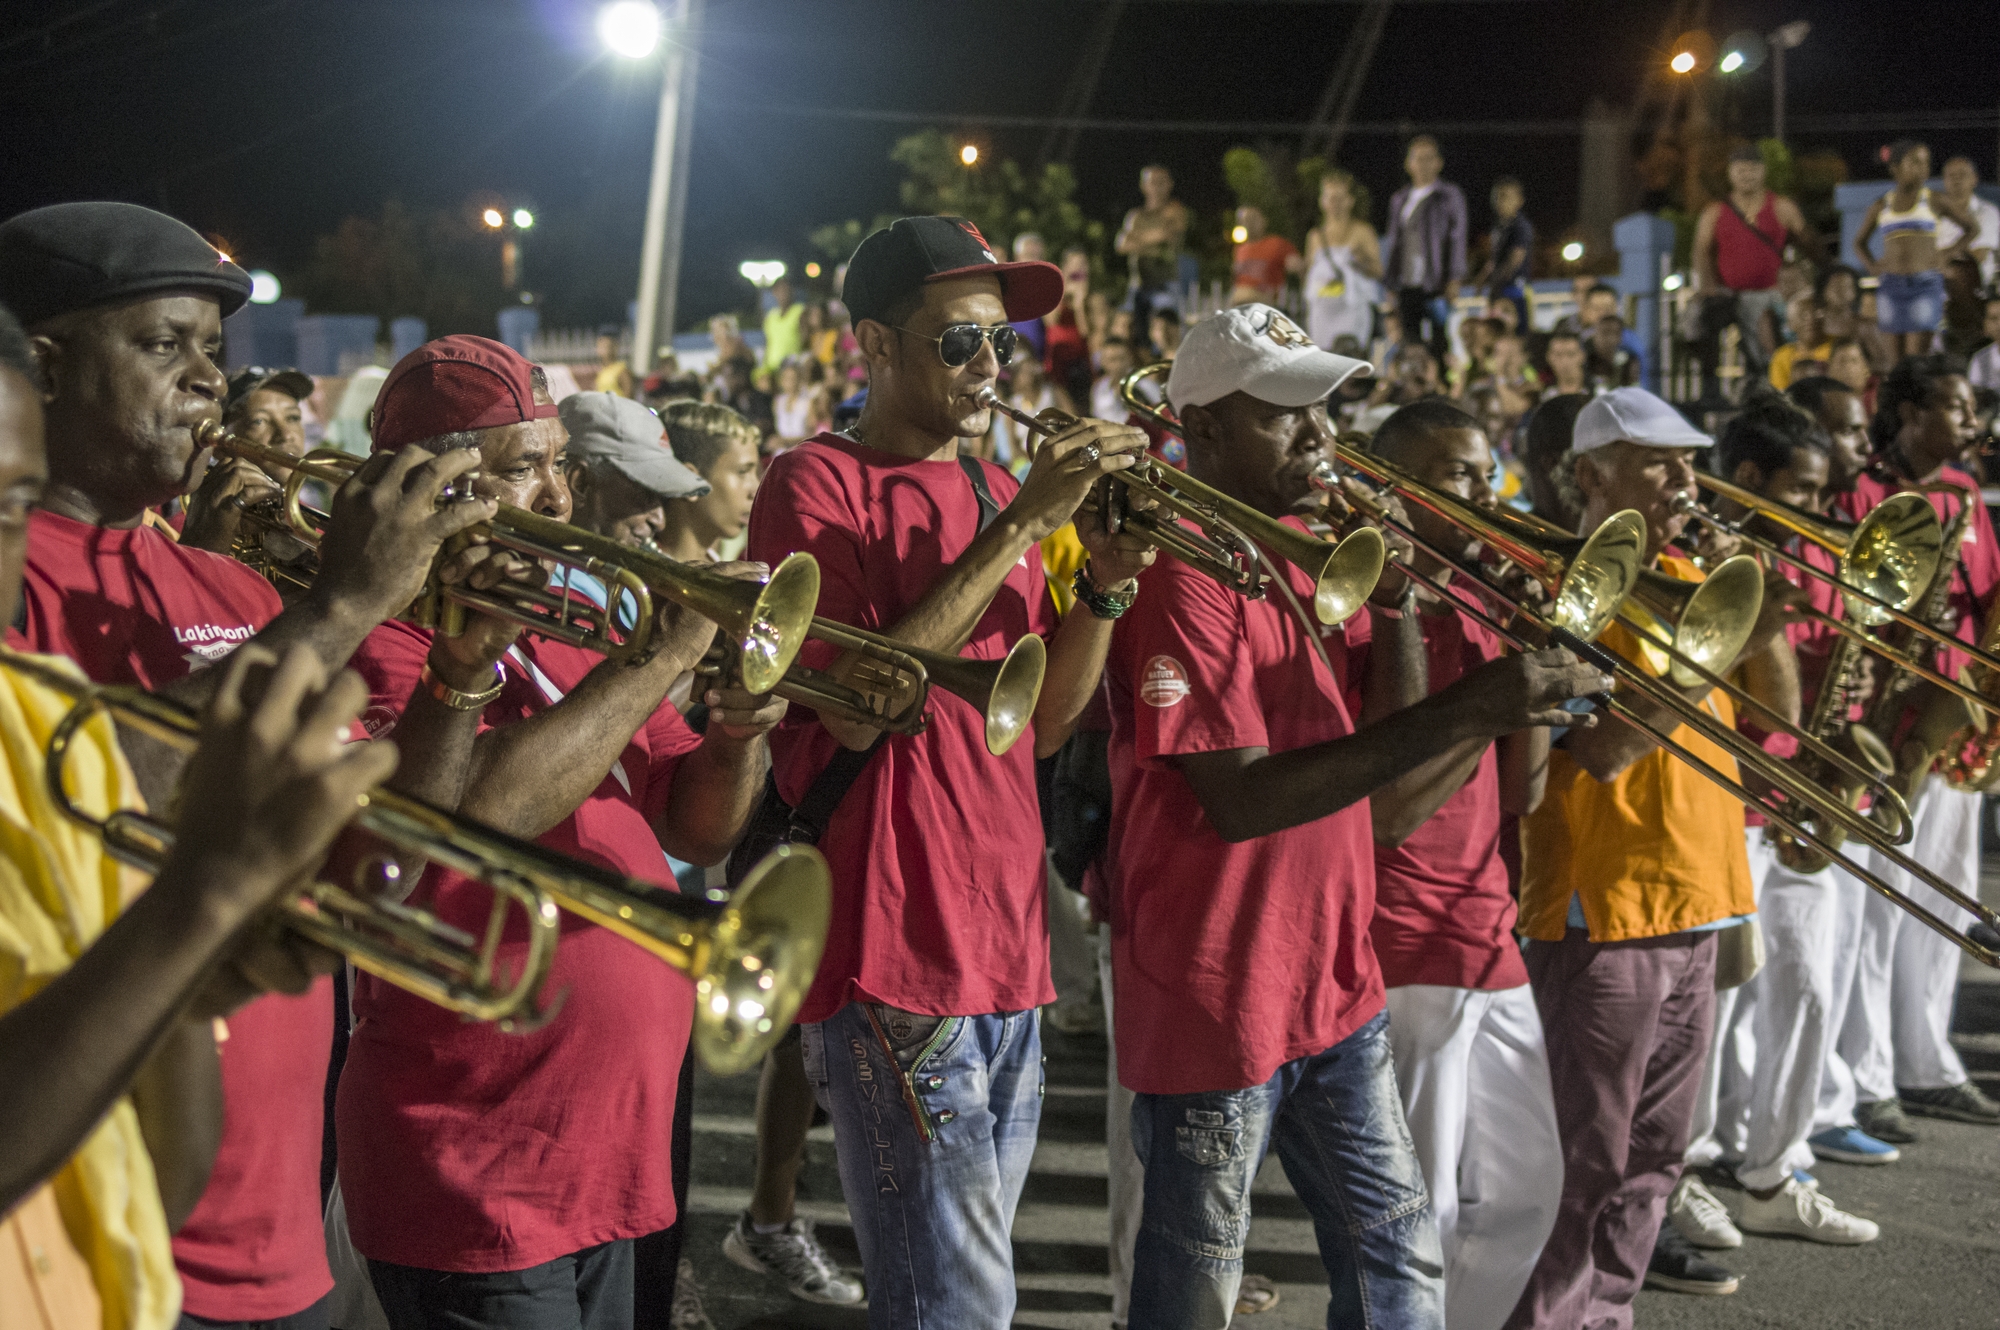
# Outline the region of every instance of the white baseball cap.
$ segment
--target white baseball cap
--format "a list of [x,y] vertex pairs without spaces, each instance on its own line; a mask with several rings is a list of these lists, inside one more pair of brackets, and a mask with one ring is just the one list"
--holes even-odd
[[1268,305],[1253,303],[1224,310],[1195,324],[1180,343],[1167,384],[1167,397],[1177,411],[1193,405],[1206,405],[1238,391],[1275,405],[1298,408],[1322,400],[1358,371],[1373,371],[1367,362],[1322,351],[1289,317]]
[[1597,396],[1582,408],[1575,420],[1571,446],[1577,454],[1619,441],[1660,448],[1708,448],[1713,440],[1692,426],[1672,405],[1648,391],[1637,387],[1620,387]]

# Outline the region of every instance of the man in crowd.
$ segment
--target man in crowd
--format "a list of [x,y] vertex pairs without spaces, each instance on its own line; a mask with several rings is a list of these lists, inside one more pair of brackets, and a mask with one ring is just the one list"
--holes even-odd
[[[1854,1081],[1855,1118],[1866,1134],[1895,1145],[1916,1140],[1907,1113],[2000,1126],[2000,1106],[1970,1081],[1948,1035],[1958,975],[1957,946],[1871,891],[1863,901],[1858,964],[1850,1006],[1839,1040],[1839,1052]],[[1977,641],[2000,583],[2000,551],[1977,482],[1965,468],[1975,464],[1979,436],[1972,390],[1961,359],[1928,354],[1901,361],[1882,383],[1871,431],[1877,452],[1875,466],[1858,478],[1851,493],[1835,498],[1836,515],[1858,521],[1890,494],[1938,481],[1957,488],[1928,495],[1948,530],[1969,498],[1969,518],[1948,597],[1944,628],[1965,641]],[[1963,702],[1918,686],[1908,693],[1881,737],[1890,745],[1915,818],[1914,836],[1904,852],[1951,883],[1976,883],[1979,863],[1979,795],[1954,788],[1930,768],[1937,749],[1924,737],[1965,723]],[[1869,867],[1915,900],[1962,928],[1967,916],[1893,865],[1875,857]],[[1941,673],[1956,678],[1967,660],[1961,653],[1921,651]]]
[[1230,297],[1231,305],[1258,302],[1276,305],[1283,296],[1287,278],[1303,271],[1305,261],[1289,239],[1269,232],[1267,219],[1260,208],[1245,204],[1236,212],[1236,229],[1241,235],[1233,250],[1233,286]]
[[1173,197],[1174,180],[1166,167],[1156,164],[1143,167],[1139,181],[1144,204],[1127,212],[1114,241],[1114,251],[1128,260],[1128,294],[1133,316],[1131,325],[1136,335],[1148,327],[1150,310],[1161,303],[1178,307],[1181,260],[1191,217],[1185,205]]
[[1788,400],[1812,417],[1829,438],[1828,471],[1822,497],[1829,505],[1855,490],[1858,479],[1872,464],[1874,453],[1869,420],[1859,395],[1840,381],[1821,375],[1795,380],[1786,391]]
[[[818,840],[833,869],[834,903],[828,950],[802,1012],[805,1069],[829,1114],[866,1273],[872,1326],[1006,1327],[1015,1305],[1009,1230],[1029,1165],[1040,1109],[1037,1007],[1051,1001],[1043,846],[1032,760],[1055,752],[1096,688],[1110,635],[1109,619],[1079,610],[1056,625],[1035,544],[1066,523],[1099,477],[1130,465],[1147,440],[1137,429],[1090,420],[1041,443],[1020,486],[997,466],[958,457],[957,439],[983,435],[989,415],[975,400],[1017,348],[1010,323],[1054,308],[1062,276],[1052,265],[1001,263],[964,218],[905,218],[863,240],[849,264],[844,295],[871,374],[868,404],[848,435],[820,435],[774,460],[752,517],[750,555],[766,560],[806,549],[822,567],[821,614],[915,646],[995,660],[1029,631],[1047,636],[1047,668],[1032,735],[1000,758],[987,752],[983,718],[963,700],[932,693],[930,727],[920,735],[887,735],[830,715],[780,734],[775,770],[779,795],[795,809],[847,784]],[[1151,551],[1132,538],[1078,522],[1089,558],[1075,585],[1100,607],[1120,604]],[[815,667],[848,668],[815,644],[804,658]]]
[[[1746,1193],[1735,1221],[1692,1172],[1685,1172],[1669,1201],[1668,1215],[1683,1236],[1698,1247],[1725,1248],[1740,1245],[1742,1231],[1783,1235],[1845,1246],[1871,1241],[1880,1234],[1876,1223],[1839,1210],[1817,1187],[1807,1187],[1794,1176],[1820,1156],[1863,1165],[1892,1162],[1898,1152],[1860,1132],[1852,1121],[1814,1133],[1821,1075],[1838,1031],[1835,981],[1843,962],[1839,928],[1841,896],[1866,890],[1831,866],[1807,874],[1775,858],[1762,817],[1749,814],[1746,841],[1767,960],[1749,982],[1719,993],[1705,1108],[1710,1118],[1689,1151],[1689,1163],[1727,1162]],[[1752,401],[1726,425],[1717,442],[1716,463],[1722,477],[1751,492],[1812,514],[1819,510],[1832,443],[1814,420],[1784,399],[1768,394]],[[1785,629],[1798,665],[1802,715],[1809,714],[1823,687],[1836,634],[1807,620]],[[1816,770],[1818,760],[1761,717],[1747,712],[1738,727],[1774,757]],[[1749,522],[1755,533],[1832,573],[1832,557],[1726,501],[1716,502],[1725,518]],[[1813,609],[1839,615],[1839,597],[1827,581],[1785,570]],[[1831,720],[1842,723],[1865,675],[1856,672],[1828,698]],[[1822,736],[1837,743],[1837,730]]]
[[[567,996],[551,1022],[529,1033],[466,1023],[365,976],[355,986],[356,1025],[339,1088],[340,1183],[351,1235],[395,1330],[629,1323],[633,1304],[633,1239],[668,1228],[676,1216],[669,1152],[677,1084],[692,1019],[692,989],[658,959],[605,929],[567,917],[549,983]],[[714,625],[675,606],[661,611],[650,662],[604,661],[559,641],[520,636],[513,625],[480,614],[456,637],[393,622],[374,631],[354,660],[371,689],[371,732],[395,734],[406,757],[396,787],[563,854],[589,857],[635,879],[670,882],[665,854],[696,865],[720,861],[747,822],[765,769],[764,736],[784,707],[735,689],[710,689],[708,730],[697,736],[664,696],[708,649]],[[563,470],[566,433],[538,370],[504,345],[457,335],[422,345],[394,367],[377,402],[373,443],[380,452],[435,451],[477,462],[479,495],[560,521],[572,510]],[[479,928],[491,893],[455,874],[433,867],[416,887],[415,903],[464,928]]]
[[801,324],[805,306],[797,301],[789,278],[780,277],[771,288],[770,303],[763,316],[764,350],[762,364],[765,371],[772,373],[787,360],[801,353],[804,349]]
[[[2000,248],[2000,207],[1975,194],[1979,179],[1977,169],[1971,158],[1962,155],[1952,157],[1944,163],[1941,174],[1946,198],[1977,223],[1977,230],[1966,249],[1978,264],[1981,281],[1989,284],[1995,277],[1995,251]],[[1964,231],[1954,219],[1940,215],[1936,242],[1940,251],[1948,251],[1958,244]]]
[[[1728,161],[1729,194],[1707,205],[1698,216],[1692,251],[1695,297],[1732,301],[1732,317],[1741,334],[1742,355],[1751,373],[1761,375],[1781,338],[1784,299],[1777,286],[1787,244],[1798,243],[1813,259],[1819,258],[1817,238],[1794,201],[1767,189],[1765,162],[1755,144],[1734,149]],[[1713,323],[1705,328],[1704,374],[1711,377],[1722,323]]]
[[[247,441],[282,450],[294,458],[302,458],[307,450],[303,405],[316,389],[311,377],[295,369],[251,367],[239,371],[230,377],[223,415],[224,428]],[[273,481],[282,484],[290,473],[273,468],[268,473]]]
[[1595,389],[1587,374],[1588,359],[1583,338],[1578,334],[1558,330],[1549,337],[1544,354],[1549,373],[1549,385],[1544,391],[1544,400],[1557,396],[1592,393]]
[[[1549,730],[1538,727],[1462,744],[1374,792],[1370,799],[1375,845],[1376,904],[1369,935],[1386,986],[1389,1032],[1402,1103],[1436,1215],[1443,1249],[1447,1325],[1454,1330],[1498,1330],[1519,1296],[1553,1223],[1561,1190],[1562,1160],[1540,1020],[1513,932],[1515,909],[1500,848],[1504,813],[1519,817],[1540,803],[1548,756]],[[1492,452],[1478,422],[1450,402],[1434,399],[1402,408],[1374,434],[1370,449],[1419,481],[1479,508],[1494,509]],[[1501,644],[1488,629],[1456,608],[1449,595],[1423,595],[1416,614],[1430,693],[1436,694],[1501,655]],[[1447,550],[1465,549],[1468,537],[1420,506],[1410,505],[1410,523],[1425,540]],[[1367,649],[1349,629],[1350,706],[1366,712],[1354,686],[1367,671]],[[1448,583],[1452,575],[1437,558],[1417,551],[1410,567],[1420,582]]]
[[1405,169],[1411,181],[1389,199],[1387,230],[1383,239],[1384,283],[1393,289],[1405,340],[1425,342],[1440,363],[1449,355],[1449,307],[1466,275],[1467,211],[1463,193],[1457,185],[1441,179],[1443,159],[1435,139],[1426,134],[1413,137],[1406,147]]
[[[12,668],[0,669],[0,758],[11,777],[5,802],[12,840],[0,864],[0,1103],[0,1322],[18,1330],[65,1330],[102,1325],[167,1330],[183,1301],[169,1240],[202,1194],[222,1127],[219,1072],[212,1020],[266,989],[310,986],[323,953],[244,931],[277,892],[314,868],[361,792],[387,775],[395,760],[389,746],[336,746],[331,740],[357,713],[363,692],[350,676],[331,685],[309,651],[296,646],[281,666],[259,648],[237,654],[224,668],[176,819],[177,845],[146,889],[54,805],[42,777],[47,737],[73,699]],[[43,415],[26,334],[0,307],[0,613],[10,622],[20,605],[29,509],[46,485]],[[90,810],[141,807],[139,792],[108,720],[98,719],[76,733],[64,766],[69,787]],[[72,663],[46,656],[38,660],[80,680]]]
[[[196,426],[219,419],[227,384],[218,366],[222,318],[247,301],[250,279],[184,224],[134,204],[88,203],[43,207],[0,224],[0,299],[21,315],[41,375],[49,442],[48,484],[30,518],[23,639],[31,649],[70,656],[96,682],[139,684],[199,705],[212,696],[224,673],[206,668],[251,639],[280,655],[304,646],[327,672],[340,668],[373,625],[408,605],[422,586],[442,541],[493,513],[490,503],[439,503],[447,485],[477,460],[414,455],[367,465],[338,495],[312,593],[285,608],[270,585],[238,563],[172,540],[144,523],[145,514],[192,489],[208,454],[193,445]],[[331,983],[323,980],[298,997],[277,993],[250,1003],[231,1018],[221,1061],[226,1120],[214,1171],[173,1245],[189,1313],[220,1324],[324,1325],[323,1299],[330,1287],[318,1206],[323,1090],[332,1034]],[[154,806],[167,807],[183,762],[161,746],[127,738],[141,786]],[[269,480],[242,463],[213,469],[197,496],[190,525],[248,487],[267,488]],[[210,527],[226,545],[231,523],[224,517]]]
[[[1654,1253],[1666,1198],[1679,1177],[1713,1026],[1716,929],[1749,915],[1755,909],[1739,804],[1635,727],[1620,723],[1567,732],[1551,757],[1545,800],[1521,823],[1523,862],[1519,925],[1546,1037],[1564,1156],[1564,1184],[1557,1222],[1509,1325],[1563,1328],[1624,1322]],[[1594,399],[1577,415],[1564,482],[1579,491],[1582,533],[1594,530],[1615,512],[1632,508],[1646,520],[1647,562],[1682,581],[1699,579],[1691,562],[1664,552],[1687,524],[1673,502],[1694,490],[1694,459],[1709,443],[1669,405],[1641,389],[1623,387]],[[1782,637],[1784,597],[1769,595],[1740,656],[1751,695],[1780,707],[1790,651]],[[1670,1251],[1653,1278],[1668,1287],[1733,1292],[1735,1278],[1682,1245]],[[1735,772],[1734,760],[1660,707],[1620,686],[1637,713],[1727,775]],[[1728,696],[1701,685],[1682,694],[1728,726],[1735,720]],[[1639,655],[1633,634],[1614,623],[1599,643],[1629,661]]]
[[[1415,580],[1392,573],[1371,597],[1372,641],[1359,718],[1350,715],[1331,657],[1347,655],[1337,635],[1301,628],[1279,596],[1249,601],[1179,560],[1160,560],[1142,579],[1107,666],[1112,715],[1111,931],[1119,1079],[1135,1093],[1132,1140],[1146,1171],[1132,1292],[1134,1326],[1224,1327],[1236,1305],[1254,1174],[1273,1147],[1314,1221],[1333,1296],[1328,1323],[1443,1326],[1442,1256],[1422,1173],[1401,1121],[1380,972],[1368,936],[1375,892],[1368,795],[1423,765],[1559,714],[1562,701],[1606,686],[1601,674],[1559,651],[1510,656],[1429,697]],[[1167,389],[1186,431],[1189,474],[1274,519],[1290,515],[1310,494],[1309,477],[1334,440],[1325,400],[1365,363],[1330,355],[1276,310],[1252,304],[1211,316],[1188,332]],[[1275,570],[1310,604],[1310,579],[1282,562]]]
[[1475,283],[1487,289],[1490,309],[1505,304],[1516,316],[1511,330],[1530,327],[1525,288],[1532,275],[1532,259],[1535,242],[1534,226],[1523,212],[1524,192],[1517,178],[1505,175],[1495,180],[1489,196],[1495,220],[1489,238],[1489,255]]

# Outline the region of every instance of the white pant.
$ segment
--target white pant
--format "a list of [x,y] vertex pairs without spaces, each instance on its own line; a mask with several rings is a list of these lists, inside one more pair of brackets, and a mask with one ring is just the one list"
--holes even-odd
[[[1951,1087],[1966,1082],[1967,1075],[1948,1038],[1961,954],[1958,946],[1871,890],[1864,906],[1854,992],[1839,1039],[1840,1052],[1853,1074],[1857,1098],[1868,1103],[1896,1097],[1898,1086],[1922,1089]],[[1921,788],[1913,810],[1915,835],[1903,852],[1951,884],[1977,890],[1979,866],[1979,796],[1953,789],[1933,773]],[[1972,916],[1872,853],[1870,869],[1957,929],[1968,927]]]
[[1112,1324],[1125,1326],[1129,1313],[1136,1238],[1140,1224],[1144,1184],[1144,1166],[1131,1140],[1133,1093],[1122,1086],[1118,1080],[1109,925],[1100,926],[1098,961],[1108,1046],[1106,1129],[1108,1162],[1109,1274],[1112,1287]]
[[[1815,1129],[1823,1075],[1838,1027],[1839,1009],[1835,1006],[1837,940],[1842,895],[1849,887],[1865,891],[1842,870],[1831,867],[1809,875],[1797,873],[1774,861],[1764,874],[1758,909],[1767,952],[1764,969],[1737,993],[1734,1021],[1747,1029],[1748,1074],[1724,1076],[1717,1134],[1743,1159],[1736,1176],[1746,1188],[1761,1190],[1779,1186],[1794,1169],[1811,1168],[1813,1158],[1807,1139]],[[1851,1106],[1846,1121],[1824,1125],[1852,1125]]]
[[[1815,1131],[1855,1125],[1856,1089],[1853,1074],[1840,1050],[1840,1041],[1853,1005],[1865,912],[1873,891],[1852,875],[1840,870],[1833,877],[1832,963],[1829,1012],[1831,1034],[1825,1056],[1814,1126]],[[1864,863],[1867,855],[1856,851]]]
[[1406,1119],[1431,1196],[1444,1252],[1448,1330],[1498,1330],[1512,1312],[1555,1221],[1562,1188],[1563,1166],[1543,1032],[1530,987],[1490,991],[1410,984],[1387,989],[1392,1053]]
[[[1705,1166],[1723,1158],[1741,1159],[1746,1144],[1741,1120],[1723,1104],[1739,1100],[1752,1075],[1754,1066],[1754,1035],[1749,1007],[1742,1003],[1747,984],[1717,991],[1713,1032],[1701,1089],[1690,1125],[1689,1144],[1683,1156],[1688,1165]],[[1745,826],[1745,840],[1754,900],[1760,900],[1765,876],[1775,858],[1762,827]]]

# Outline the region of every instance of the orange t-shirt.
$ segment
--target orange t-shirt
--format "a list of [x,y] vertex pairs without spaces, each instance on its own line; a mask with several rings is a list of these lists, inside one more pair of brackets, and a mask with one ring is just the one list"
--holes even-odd
[[[1564,937],[1572,896],[1579,898],[1592,942],[1611,942],[1663,936],[1755,911],[1744,833],[1742,804],[1676,757],[1657,747],[1609,782],[1598,782],[1560,747],[1551,754],[1546,794],[1538,809],[1520,821],[1523,859],[1518,931],[1533,939],[1555,941]],[[1736,762],[1724,750],[1682,724],[1670,737],[1728,777],[1738,776]],[[1600,637],[1600,644],[1627,660],[1639,659],[1636,637],[1616,623]],[[1734,710],[1727,695],[1712,692],[1703,704],[1725,728],[1734,729]],[[1690,582],[1702,576],[1687,560],[1664,556],[1658,569]]]
[[1234,246],[1233,277],[1235,288],[1255,290],[1262,295],[1273,297],[1283,293],[1287,275],[1287,264],[1298,252],[1291,242],[1282,235],[1267,235],[1254,241],[1248,241]]

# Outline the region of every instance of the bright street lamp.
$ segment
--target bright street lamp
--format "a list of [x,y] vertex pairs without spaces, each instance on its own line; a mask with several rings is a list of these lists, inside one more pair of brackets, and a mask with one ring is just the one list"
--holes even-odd
[[760,289],[766,289],[772,286],[787,273],[787,266],[784,262],[775,260],[767,261],[745,261],[739,265],[739,274]]
[[662,33],[662,20],[658,8],[647,0],[617,0],[601,8],[597,21],[597,31],[605,46],[616,54],[631,59],[642,59],[652,54],[659,44]]
[[1235,225],[1231,232],[1232,243],[1241,244],[1248,242],[1248,234],[1247,227],[1240,225]]
[[961,148],[959,155],[962,164],[968,167],[975,165],[979,157],[979,150],[975,145],[968,143]]
[[1731,50],[1724,55],[1718,65],[1719,72],[1726,74],[1733,73],[1742,68],[1745,62],[1742,52],[1737,50]]
[[481,219],[488,228],[497,230],[504,226],[505,219],[498,209],[489,207],[482,212]]
[[1672,71],[1679,74],[1687,74],[1695,68],[1696,58],[1692,52],[1683,50],[1675,54],[1670,61],[1669,66]]
[[1578,262],[1584,257],[1585,247],[1580,241],[1570,241],[1563,245],[1560,252],[1563,260],[1572,263]]
[[519,208],[512,213],[512,221],[515,227],[522,230],[531,229],[534,225],[536,220],[532,212],[524,208]]

